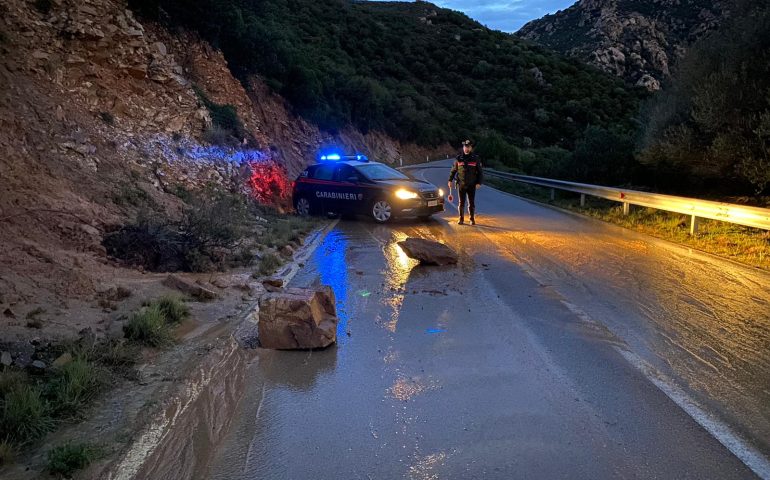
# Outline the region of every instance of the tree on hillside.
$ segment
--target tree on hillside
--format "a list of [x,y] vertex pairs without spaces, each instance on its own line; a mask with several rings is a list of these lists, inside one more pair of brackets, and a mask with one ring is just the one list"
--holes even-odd
[[[260,75],[292,104],[298,113],[324,129],[333,130],[352,125],[363,131],[380,130],[400,140],[432,146],[469,137],[480,138],[487,131],[496,130],[507,146],[496,145],[495,150],[512,152],[527,138],[537,147],[556,145],[571,150],[589,123],[607,128],[632,129],[631,117],[636,114],[640,93],[625,89],[619,80],[513,36],[489,30],[461,13],[443,9],[426,2],[360,2],[348,0],[129,0],[129,5],[144,16],[161,22],[169,27],[191,29],[222,50],[236,76]],[[538,80],[531,71],[543,72]]]
[[767,191],[770,184],[770,28],[770,6],[764,0],[744,0],[737,3],[734,13],[724,27],[695,44],[682,63],[671,85],[648,105],[641,160],[661,171],[673,172],[702,185],[725,185],[725,181],[759,194]]

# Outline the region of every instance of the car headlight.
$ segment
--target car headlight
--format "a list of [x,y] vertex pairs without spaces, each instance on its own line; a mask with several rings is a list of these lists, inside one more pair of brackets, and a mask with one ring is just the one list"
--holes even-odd
[[438,191],[439,197],[443,197],[445,194],[444,190],[443,189],[439,189]]
[[400,189],[395,192],[396,197],[403,200],[414,199],[418,198],[418,194],[415,192],[404,189]]

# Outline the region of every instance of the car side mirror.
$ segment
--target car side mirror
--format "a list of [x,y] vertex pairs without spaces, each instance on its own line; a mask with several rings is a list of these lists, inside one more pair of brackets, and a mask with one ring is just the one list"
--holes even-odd
[[352,183],[357,183],[359,182],[359,178],[356,176],[351,176],[347,178],[347,182]]

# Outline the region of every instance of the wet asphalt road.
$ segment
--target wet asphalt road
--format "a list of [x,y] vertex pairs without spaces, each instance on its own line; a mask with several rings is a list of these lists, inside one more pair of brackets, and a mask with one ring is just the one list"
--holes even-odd
[[[337,346],[323,351],[295,352],[262,351],[250,369],[248,389],[229,437],[217,454],[209,479],[287,479],[602,478],[721,479],[757,477],[723,442],[764,477],[770,428],[770,329],[770,278],[764,274],[603,224],[567,215],[484,187],[479,192],[479,226],[455,226],[456,209],[426,224],[408,221],[382,227],[366,221],[338,223],[292,286],[310,285],[319,279],[336,290],[340,320]],[[416,235],[452,244],[464,254],[459,267],[422,267],[404,256],[394,242]],[[416,173],[441,186],[447,176],[444,169],[428,169]]]

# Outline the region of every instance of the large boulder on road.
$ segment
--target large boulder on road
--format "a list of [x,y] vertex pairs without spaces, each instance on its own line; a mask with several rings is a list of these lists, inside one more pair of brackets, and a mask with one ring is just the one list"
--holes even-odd
[[317,289],[300,289],[292,288],[277,292],[267,293],[260,299],[258,328],[259,342],[263,348],[278,349],[309,349],[324,348],[336,342],[337,319],[334,293],[330,287],[326,286]]
[[397,243],[409,257],[420,261],[421,264],[438,265],[445,265],[456,264],[458,261],[458,255],[453,249],[446,245],[438,242],[419,238],[409,238],[403,241]]

